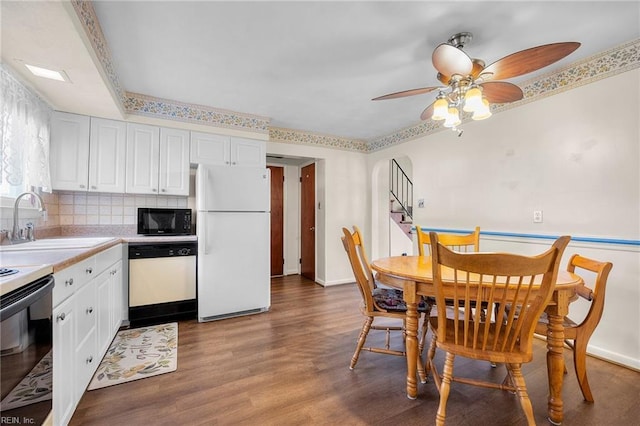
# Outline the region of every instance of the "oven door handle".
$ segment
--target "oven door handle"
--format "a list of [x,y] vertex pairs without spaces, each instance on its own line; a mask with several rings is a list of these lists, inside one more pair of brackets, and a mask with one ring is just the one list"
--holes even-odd
[[26,293],[26,294],[8,305],[0,308],[0,320],[3,320],[26,308],[52,291],[54,284],[54,278],[52,274],[50,276],[35,282],[39,285],[31,291]]

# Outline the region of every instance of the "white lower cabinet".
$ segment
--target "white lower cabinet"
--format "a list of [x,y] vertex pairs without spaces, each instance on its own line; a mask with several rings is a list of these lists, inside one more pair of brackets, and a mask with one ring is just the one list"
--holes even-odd
[[66,425],[70,420],[76,406],[75,391],[76,376],[75,361],[75,316],[74,299],[70,298],[53,309],[53,361],[54,365],[53,374],[53,386],[54,390],[53,401],[54,425]]
[[122,321],[122,296],[123,292],[122,267],[122,245],[116,245],[66,269],[55,273],[56,286],[65,291],[56,297],[54,290],[53,329],[53,353],[54,373],[53,416],[55,425],[66,425],[70,420],[77,405],[117,331]]

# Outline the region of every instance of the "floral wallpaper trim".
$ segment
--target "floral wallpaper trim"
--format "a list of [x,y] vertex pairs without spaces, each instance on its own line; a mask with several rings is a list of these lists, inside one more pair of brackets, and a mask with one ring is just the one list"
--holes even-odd
[[[80,20],[109,81],[112,91],[118,96],[122,109],[127,113],[215,126],[257,131],[263,133],[269,133],[271,140],[285,143],[304,144],[362,152],[372,152],[427,135],[446,130],[437,123],[425,122],[399,130],[389,135],[365,141],[282,128],[270,128],[268,118],[184,103],[126,92],[122,89],[112,61],[110,52],[91,2],[84,0],[72,0],[72,5]],[[524,100],[508,104],[492,105],[492,113],[512,108],[611,76],[640,67],[640,38],[573,64],[560,71],[551,73],[520,85],[524,93]]]
[[133,114],[180,121],[190,122],[221,127],[234,128],[254,131],[262,133],[268,133],[270,120],[269,118],[219,109],[201,105],[189,104],[125,91],[124,106],[127,114]]
[[[508,104],[499,104],[490,106],[493,113],[509,109],[537,100],[634,69],[640,68],[640,39],[637,39],[570,65],[561,70],[549,73],[532,80],[519,84],[524,93],[524,100]],[[392,134],[368,141],[368,152],[375,151],[434,133],[449,130],[432,121],[427,121],[398,131]],[[468,121],[468,116],[463,122]]]
[[366,141],[346,138],[337,136],[318,134],[303,131],[284,128],[271,127],[269,130],[269,140],[275,142],[309,145],[313,145],[337,149],[361,152],[367,152],[369,149]]
[[106,41],[96,14],[91,1],[79,0],[72,0],[71,3],[91,43],[93,50],[97,57],[108,80],[109,89],[115,94],[120,109],[124,111],[124,91],[121,85],[113,63],[110,50]]

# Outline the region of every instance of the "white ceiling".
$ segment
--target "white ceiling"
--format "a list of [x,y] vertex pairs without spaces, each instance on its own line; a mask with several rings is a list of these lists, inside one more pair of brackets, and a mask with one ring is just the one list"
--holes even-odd
[[[483,59],[487,65],[508,54],[531,47],[552,42],[579,41],[583,45],[567,58],[542,70],[511,81],[517,83],[554,70],[640,37],[640,1],[499,2],[469,1],[376,2],[372,1],[311,2],[129,1],[94,1],[93,5],[108,44],[123,89],[130,92],[268,117],[273,126],[366,140],[387,135],[418,123],[420,113],[434,98],[433,93],[395,100],[372,102],[371,98],[388,93],[419,87],[439,85],[431,61],[432,50],[456,32],[469,31],[475,36],[465,50],[470,56]],[[29,7],[2,0],[3,61],[13,61],[19,54],[25,60],[37,46],[41,52],[54,49],[32,34],[27,41],[20,36],[20,27],[49,26],[64,26],[49,13],[33,21],[40,8],[51,8],[51,2],[36,2]],[[74,84],[66,86],[63,93],[41,89],[56,107],[72,111],[86,96],[72,96],[77,91],[75,69],[66,65],[59,55],[48,55],[69,74]],[[99,92],[90,99],[93,104],[110,101]],[[48,83],[28,77],[36,89]],[[73,30],[69,20],[64,29],[51,29],[54,33]],[[76,44],[65,49],[80,49]],[[8,8],[11,26],[6,20]]]

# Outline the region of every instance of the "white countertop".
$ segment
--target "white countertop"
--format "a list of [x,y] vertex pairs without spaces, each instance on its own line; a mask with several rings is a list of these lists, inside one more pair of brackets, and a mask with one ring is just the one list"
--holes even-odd
[[10,268],[18,270],[18,273],[1,277],[0,278],[0,295],[4,295],[10,292],[37,280],[38,279],[43,277],[52,273],[53,269],[52,265],[35,265],[23,266],[17,265]]
[[197,235],[175,236],[138,236],[112,237],[76,237],[43,239],[21,244],[0,246],[0,267],[19,270],[19,273],[0,278],[0,295],[3,295],[47,275],[66,268],[80,261],[115,245],[122,243],[150,243],[190,241],[197,241]]
[[93,238],[59,238],[45,239],[14,245],[5,245],[0,247],[0,267],[19,270],[17,274],[5,276],[0,279],[0,295],[4,295],[42,277],[72,265],[103,250],[122,242],[121,238],[107,237],[95,237]]

